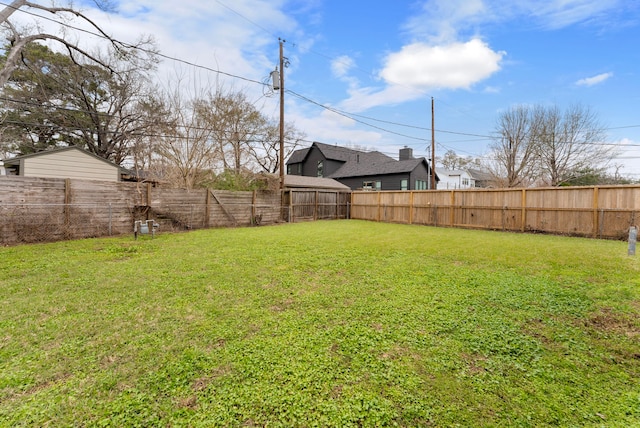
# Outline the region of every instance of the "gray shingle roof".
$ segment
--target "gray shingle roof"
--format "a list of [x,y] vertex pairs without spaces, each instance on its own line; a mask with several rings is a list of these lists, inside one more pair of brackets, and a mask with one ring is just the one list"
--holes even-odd
[[335,173],[330,176],[333,178],[339,178],[365,176],[393,174],[409,172],[413,171],[421,162],[425,161],[425,158],[418,158],[401,161],[392,160],[379,163],[370,163],[366,161],[354,162],[349,162],[344,165]]
[[[394,161],[394,159],[378,151],[368,152],[332,145],[317,142],[313,142],[313,146],[317,147],[322,153],[326,159],[344,162],[355,161],[370,163],[379,163],[391,161]],[[303,162],[311,149],[311,147],[307,148],[294,151],[286,163],[289,164],[299,163]]]
[[467,171],[474,179],[478,180],[489,181],[493,179],[494,178],[492,174],[491,173],[476,169],[472,169],[470,167]]
[[420,163],[424,162],[427,169],[429,169],[429,165],[425,157],[399,161],[378,151],[368,152],[332,145],[316,142],[314,142],[312,147],[295,151],[288,160],[287,164],[299,163],[303,162],[311,149],[314,145],[321,152],[326,159],[345,163],[334,173],[329,176],[331,178],[340,178],[370,176],[404,173],[412,172]]
[[289,164],[299,163],[303,162],[310,150],[310,148],[306,148],[304,149],[300,149],[293,152],[286,163]]

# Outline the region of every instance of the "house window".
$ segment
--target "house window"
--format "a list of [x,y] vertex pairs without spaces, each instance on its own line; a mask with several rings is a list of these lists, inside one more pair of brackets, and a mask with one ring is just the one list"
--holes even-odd
[[363,181],[362,189],[365,190],[373,190],[380,191],[381,189],[381,181],[365,181],[364,183]]
[[288,164],[287,169],[288,167],[287,174],[292,175],[301,175],[301,166],[303,166],[299,163],[295,164],[289,165]]
[[462,186],[467,187],[469,187],[469,179],[467,178],[462,178]]
[[415,190],[427,190],[427,181],[423,180],[416,180],[415,183]]
[[323,177],[323,162],[321,159],[317,164],[317,177]]
[[408,180],[406,179],[402,179],[401,182],[401,190],[408,190]]

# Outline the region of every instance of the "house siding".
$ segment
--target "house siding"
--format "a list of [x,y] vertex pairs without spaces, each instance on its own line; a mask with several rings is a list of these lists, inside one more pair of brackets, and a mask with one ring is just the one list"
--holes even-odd
[[441,179],[437,186],[437,190],[460,189],[471,188],[475,187],[475,181],[471,175],[467,171],[461,170],[450,170],[440,169],[438,173]]
[[108,181],[119,181],[119,168],[115,165],[111,165],[82,152],[78,150],[65,150],[22,159],[20,167],[20,175],[31,177],[62,178],[95,180]]
[[410,174],[393,174],[381,176],[379,175],[375,175],[359,177],[339,178],[336,180],[348,186],[353,190],[361,189],[363,185],[363,182],[377,181],[381,182],[381,190],[401,190],[401,180],[405,179],[410,180]]
[[412,171],[410,175],[409,186],[408,190],[415,190],[415,184],[416,180],[426,181],[429,189],[431,185],[430,182],[431,179],[428,168],[422,163],[420,163],[417,168]]
[[306,160],[303,164],[301,175],[314,177],[317,176],[317,166],[319,161],[323,161],[323,177],[328,177],[339,169],[343,164],[342,162],[326,159],[319,149],[313,147],[308,154]]
[[353,190],[362,188],[364,182],[377,181],[381,182],[381,190],[402,190],[401,181],[405,179],[408,180],[407,190],[415,190],[415,180],[421,180],[429,183],[430,178],[428,170],[422,162],[410,173],[404,173],[381,175],[374,175],[358,177],[338,178],[336,180],[348,186]]

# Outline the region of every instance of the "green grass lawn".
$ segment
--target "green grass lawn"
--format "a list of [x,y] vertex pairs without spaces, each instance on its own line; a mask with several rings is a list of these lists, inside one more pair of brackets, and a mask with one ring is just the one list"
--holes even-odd
[[283,426],[461,426],[467,427],[519,426],[640,426],[640,261],[628,255],[625,242],[437,228],[356,221],[331,221],[255,228],[207,230],[181,234],[158,234],[155,239],[125,237],[0,248],[0,426]]

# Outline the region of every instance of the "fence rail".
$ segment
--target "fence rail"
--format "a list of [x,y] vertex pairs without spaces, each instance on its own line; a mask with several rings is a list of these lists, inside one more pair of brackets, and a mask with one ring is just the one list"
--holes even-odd
[[351,218],[387,222],[510,231],[536,232],[619,239],[625,238],[631,225],[635,225],[640,215],[640,186],[605,186],[600,187],[544,188],[522,189],[491,189],[379,192],[353,192],[351,199]]

